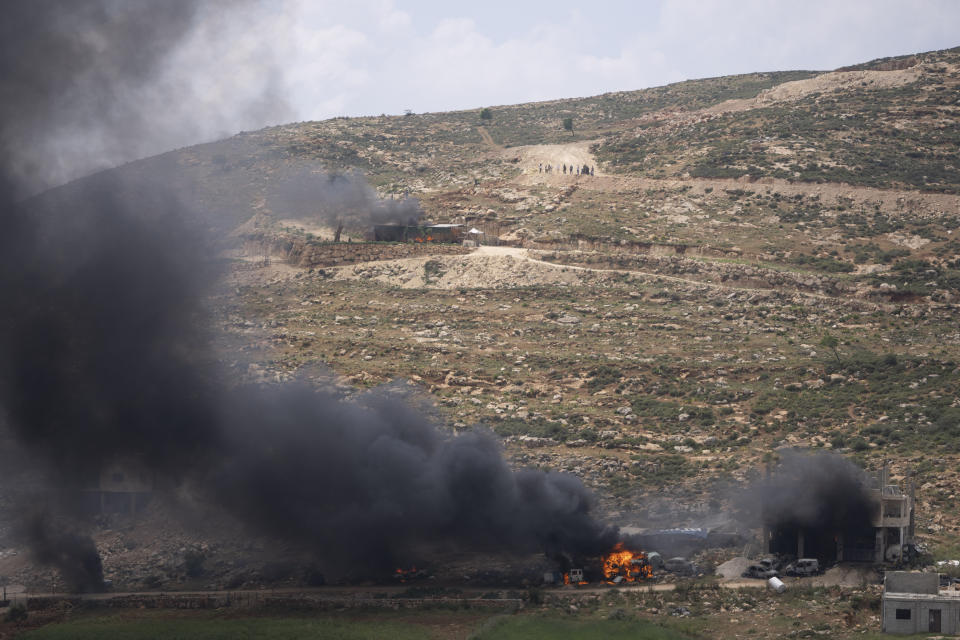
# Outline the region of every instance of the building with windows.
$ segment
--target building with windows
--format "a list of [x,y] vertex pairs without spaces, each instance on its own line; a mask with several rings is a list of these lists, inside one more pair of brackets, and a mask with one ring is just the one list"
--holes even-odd
[[884,591],[882,599],[882,632],[896,634],[940,633],[947,635],[960,634],[960,591],[954,589],[944,590],[940,588],[940,582],[938,573],[906,572],[887,572],[884,582]]

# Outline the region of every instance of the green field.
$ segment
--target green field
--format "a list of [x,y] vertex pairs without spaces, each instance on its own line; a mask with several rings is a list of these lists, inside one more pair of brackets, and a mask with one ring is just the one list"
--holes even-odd
[[393,640],[421,639],[426,638],[492,640],[564,638],[568,640],[617,639],[661,640],[686,639],[695,637],[659,627],[649,622],[626,620],[587,620],[560,615],[549,617],[527,615],[505,616],[459,612],[425,612],[385,613],[367,613],[363,619],[344,615],[227,617],[210,612],[125,612],[121,614],[99,615],[53,624],[24,633],[21,637],[31,640],[236,640],[254,639],[283,640],[322,638],[326,640],[372,640],[386,638]]
[[26,633],[22,637],[32,640],[151,640],[243,640],[247,639],[288,640],[311,638],[323,638],[329,640],[369,640],[389,637],[393,640],[411,640],[435,637],[427,627],[413,623],[377,616],[365,621],[336,617],[256,617],[231,619],[201,614],[134,617],[126,614],[87,618],[76,621],[54,624]]
[[696,637],[661,627],[649,622],[634,620],[586,620],[552,617],[515,616],[510,618],[497,620],[472,637],[478,640],[551,640],[557,638],[568,640],[663,640],[688,639]]

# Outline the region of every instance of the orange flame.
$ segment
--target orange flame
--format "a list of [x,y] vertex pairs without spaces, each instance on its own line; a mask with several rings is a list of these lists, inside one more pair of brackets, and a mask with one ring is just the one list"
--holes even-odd
[[416,577],[418,577],[418,571],[415,565],[408,569],[397,568],[393,577],[399,581],[399,582],[404,583],[409,579]]
[[603,573],[607,583],[614,584],[614,578],[621,577],[623,582],[637,582],[652,577],[653,573],[646,554],[641,551],[633,551],[625,549],[622,543],[617,543],[611,553],[603,558]]

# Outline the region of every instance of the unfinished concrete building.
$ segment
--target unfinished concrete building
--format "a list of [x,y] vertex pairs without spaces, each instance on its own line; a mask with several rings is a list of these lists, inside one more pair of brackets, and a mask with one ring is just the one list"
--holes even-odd
[[914,529],[914,489],[912,480],[908,478],[904,487],[891,483],[888,470],[885,466],[873,479],[868,489],[874,505],[870,519],[859,522],[848,522],[843,529],[829,530],[787,526],[771,529],[764,532],[768,552],[800,558],[818,558],[822,564],[841,562],[895,563],[903,559],[905,547],[913,543]]
[[887,572],[884,582],[884,591],[882,601],[882,632],[894,634],[908,634],[931,633],[956,634],[960,633],[960,591],[940,589],[938,573],[906,572]]

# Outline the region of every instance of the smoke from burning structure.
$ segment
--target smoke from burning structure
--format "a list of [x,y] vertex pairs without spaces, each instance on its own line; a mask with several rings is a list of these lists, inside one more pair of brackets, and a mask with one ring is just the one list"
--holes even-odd
[[267,198],[267,204],[275,214],[297,218],[308,218],[321,224],[336,228],[339,232],[345,226],[370,228],[379,224],[415,224],[423,214],[417,199],[406,197],[397,200],[380,198],[359,172],[331,173],[318,168],[302,168],[276,180]]
[[[6,8],[7,35],[2,56],[3,85],[17,101],[4,103],[0,128],[4,152],[0,162],[0,291],[6,311],[0,319],[0,414],[25,450],[47,465],[56,485],[81,485],[114,459],[132,459],[173,482],[187,483],[257,528],[314,551],[321,560],[371,568],[391,568],[435,548],[504,549],[597,554],[611,547],[616,534],[593,519],[591,494],[573,476],[509,469],[491,436],[478,432],[447,438],[429,416],[413,407],[413,398],[388,387],[352,399],[299,385],[236,389],[219,370],[209,342],[205,295],[217,274],[199,212],[165,186],[163,171],[136,182],[102,174],[22,203],[15,199],[34,169],[15,143],[24,128],[42,137],[42,115],[74,73],[83,78],[87,66],[105,64],[101,57],[75,56],[65,68],[49,69],[77,44],[55,15],[61,4],[31,1]],[[102,585],[102,569],[90,538],[56,527],[57,518],[41,518],[22,525],[37,561],[56,565],[74,589],[95,589]],[[135,46],[150,53],[128,68],[119,62],[106,85],[96,84],[104,99],[149,81],[153,59],[168,50],[189,22],[190,3],[175,2],[177,20],[164,21],[167,4],[157,17],[161,24],[138,37]],[[372,191],[352,178],[327,178],[337,201],[371,205]],[[22,60],[16,42],[34,36],[57,43],[57,57]],[[156,3],[82,2],[85,12],[131,12],[133,20]],[[368,216],[414,215],[419,209],[410,202],[371,207]],[[127,55],[122,43],[109,43],[107,57]],[[122,126],[120,142],[132,131]]]
[[749,501],[759,508],[762,521],[770,536],[769,551],[819,558],[829,561],[842,559],[845,546],[847,559],[852,559],[858,549],[868,549],[872,557],[874,542],[872,524],[880,503],[870,494],[870,477],[851,461],[837,454],[827,453],[808,454],[789,450],[782,453],[780,463],[773,473],[747,494]]

